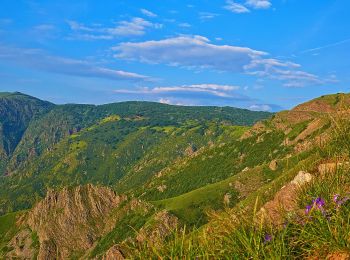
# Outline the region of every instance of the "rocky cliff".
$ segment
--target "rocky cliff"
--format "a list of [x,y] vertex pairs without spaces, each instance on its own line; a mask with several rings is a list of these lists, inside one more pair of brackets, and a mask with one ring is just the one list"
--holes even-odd
[[[109,231],[114,224],[108,221],[111,211],[126,199],[125,197],[116,195],[116,193],[108,188],[87,185],[74,188],[65,188],[59,192],[55,191],[49,191],[45,199],[36,205],[30,212],[26,214],[22,227],[28,226],[16,235],[17,239],[11,241],[12,248],[20,247],[19,243],[25,241],[27,245],[33,244],[34,241],[27,241],[34,238],[33,233],[37,236],[39,243],[38,253],[33,250],[28,250],[29,246],[26,246],[26,254],[20,254],[20,250],[14,250],[8,253],[8,257],[31,258],[37,254],[37,259],[65,259],[73,257],[79,257],[85,253],[96,241],[100,236]],[[25,231],[29,228],[31,232]]]

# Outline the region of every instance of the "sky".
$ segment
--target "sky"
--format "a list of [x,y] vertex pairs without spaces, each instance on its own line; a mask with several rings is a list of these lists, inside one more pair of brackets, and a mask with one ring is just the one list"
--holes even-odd
[[18,91],[59,104],[68,103],[83,103],[100,104],[132,100],[153,101],[177,105],[231,106],[266,111],[289,109],[298,104],[322,95],[341,92],[350,92],[350,1],[346,0],[194,0],[186,1],[164,0],[141,1],[137,0],[85,0],[41,0],[1,0],[0,13],[0,91]]

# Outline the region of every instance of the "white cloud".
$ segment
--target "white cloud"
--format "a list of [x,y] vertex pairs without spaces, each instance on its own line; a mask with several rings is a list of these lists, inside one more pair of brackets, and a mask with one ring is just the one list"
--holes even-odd
[[179,37],[164,39],[166,40],[140,42],[136,43],[130,42],[122,43],[112,49],[118,53],[114,56],[121,59],[134,60],[149,63],[163,63],[174,66],[178,66],[201,69],[206,68],[222,71],[244,72],[244,66],[249,64],[254,60],[266,54],[265,52],[256,51],[249,48],[224,45],[217,45],[211,44],[207,38],[200,36],[179,36]]
[[161,86],[149,87],[143,87],[128,89],[118,89],[114,90],[114,93],[120,95],[124,95],[129,99],[133,99],[135,98],[145,100],[155,100],[164,103],[179,105],[211,105],[230,105],[239,103],[252,102],[252,99],[239,93],[240,87],[234,85],[214,84],[194,84],[190,85]]
[[83,77],[91,77],[108,79],[113,80],[149,81],[151,80],[151,78],[140,74],[102,67],[86,61],[56,56],[49,55],[38,49],[28,49],[8,47],[0,45],[0,60],[21,65],[22,66],[32,69],[36,69],[42,71],[67,75]]
[[275,59],[257,59],[250,64],[245,67],[247,74],[283,81],[283,86],[290,87],[303,87],[307,85],[324,84],[324,80],[321,79],[316,75],[300,70],[301,65],[292,62],[286,61],[282,61]]
[[159,101],[159,103],[166,104],[172,104],[171,100],[166,98],[160,98]]
[[232,92],[238,90],[239,86],[228,85],[208,84],[194,84],[192,85],[170,86],[163,87],[145,88],[140,88],[136,90],[130,89],[123,89],[115,90],[115,93],[128,94],[150,94],[173,93],[183,93],[187,92],[196,93],[204,93],[212,95],[218,97],[224,97],[228,98],[233,97]]
[[134,18],[130,21],[121,21],[117,27],[107,29],[107,32],[112,35],[119,36],[141,36],[145,34],[146,27],[147,28],[160,28],[161,26],[162,25],[154,24],[141,18]]
[[272,5],[270,0],[247,0],[245,3],[245,4],[238,3],[232,0],[226,0],[226,6],[225,4],[224,8],[234,13],[239,13],[237,14],[244,13],[248,13],[251,11],[247,8],[250,7],[254,9],[267,9],[271,7]]
[[271,7],[272,5],[270,1],[268,0],[247,0],[246,3],[249,7],[250,6],[255,9],[267,9]]
[[321,79],[316,75],[301,70],[301,65],[288,61],[284,61],[274,58],[268,58],[268,53],[256,50],[246,47],[240,47],[228,45],[222,45],[212,44],[209,39],[201,36],[186,36],[181,36],[157,41],[133,42],[128,42],[122,43],[112,49],[116,52],[115,57],[119,59],[134,60],[151,64],[164,64],[198,70],[209,69],[224,72],[242,73],[255,76],[261,78],[267,78],[281,81],[288,86],[299,84],[304,86],[309,85],[324,84],[324,80]]
[[154,13],[146,9],[140,9],[141,13],[149,17],[156,17],[158,16]]
[[159,103],[171,105],[184,106],[190,106],[194,104],[187,102],[185,102],[169,98],[160,98],[158,101]]
[[227,0],[225,5],[224,8],[232,12],[237,13],[248,13],[251,11],[243,5],[235,2],[231,0]]
[[255,111],[266,111],[264,112],[272,111],[272,107],[270,105],[264,104],[254,104],[250,106],[249,107],[248,109]]
[[196,84],[194,85],[173,86],[171,87],[157,87],[152,89],[152,92],[156,93],[173,92],[200,92],[212,94],[212,95],[220,97],[229,97],[231,96],[229,92],[236,90],[240,89],[239,88],[238,86],[225,85],[209,84]]
[[91,26],[87,26],[79,23],[75,21],[67,21],[68,25],[70,26],[71,30],[79,33],[75,37],[80,39],[95,40],[99,39],[108,40],[113,39],[118,37],[141,36],[145,34],[147,29],[161,29],[163,25],[158,23],[153,23],[142,18],[135,17],[128,21],[122,21],[118,22],[117,26],[113,27],[102,27],[99,25]]

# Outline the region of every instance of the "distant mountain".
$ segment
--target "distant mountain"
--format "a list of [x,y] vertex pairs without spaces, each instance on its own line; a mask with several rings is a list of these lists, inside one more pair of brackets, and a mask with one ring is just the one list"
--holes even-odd
[[[145,173],[138,175],[123,188],[140,185],[148,178],[171,162],[184,155],[184,150],[190,145],[198,149],[210,141],[215,142],[218,137],[224,134],[223,127],[252,125],[257,121],[270,116],[270,113],[252,111],[228,107],[194,107],[174,106],[149,102],[125,102],[98,106],[92,105],[56,105],[19,93],[2,93],[0,100],[2,115],[2,164],[0,169],[4,175],[11,175],[0,182],[7,187],[2,191],[7,199],[0,198],[0,213],[29,207],[36,200],[36,196],[43,196],[47,188],[68,185],[90,183],[102,183],[106,185],[115,185],[117,181],[132,175],[134,170],[142,160],[151,160]],[[206,135],[204,131],[212,131],[211,135]],[[9,188],[11,184],[16,185],[16,188]],[[25,198],[25,194],[33,195]],[[19,202],[16,197],[21,197]],[[223,126],[218,128],[218,124]]]
[[[289,258],[298,259],[316,254],[323,258],[346,253],[349,248],[345,232],[339,232],[341,227],[350,228],[347,221],[350,179],[347,174],[350,154],[350,94],[336,94],[321,97],[302,104],[289,111],[272,114],[225,107],[179,107],[147,102],[125,102],[100,106],[86,105],[49,105],[46,111],[32,117],[15,148],[7,157],[5,168],[8,174],[0,178],[0,247],[0,256],[7,257],[50,259],[57,257],[61,259],[149,259],[156,257],[171,258],[193,258],[274,259]],[[326,247],[318,243],[318,238],[333,242]]]
[[32,121],[40,117],[52,109],[54,105],[50,103],[16,92],[17,93],[0,93],[0,164],[0,172],[3,173],[6,168],[6,163],[11,157],[29,125]]

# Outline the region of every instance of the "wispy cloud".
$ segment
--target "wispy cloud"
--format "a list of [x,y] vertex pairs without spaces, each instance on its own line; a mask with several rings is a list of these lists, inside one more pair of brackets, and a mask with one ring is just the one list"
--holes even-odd
[[328,44],[327,45],[321,46],[314,48],[309,49],[299,52],[302,54],[316,52],[321,50],[330,48],[338,46],[346,43],[350,43],[350,38],[348,39],[347,39],[340,41]]
[[254,104],[252,106],[251,104],[248,108],[251,110],[256,111],[272,111],[272,107],[270,105],[264,104]]
[[236,2],[233,0],[226,0],[226,6],[225,4],[224,8],[234,13],[241,14],[250,12],[250,9],[248,8],[257,9],[269,9],[272,5],[271,1],[269,0],[248,0],[244,3],[240,3]]
[[199,12],[199,19],[203,21],[212,19],[220,15],[216,13],[206,12]]
[[140,9],[141,13],[149,17],[157,17],[157,14],[154,13],[146,9]]
[[83,60],[79,60],[56,56],[52,56],[47,54],[41,50],[35,49],[27,49],[4,46],[0,46],[0,61],[5,61],[9,63],[13,63],[30,69],[34,69],[47,72],[82,77],[91,77],[115,80],[145,81],[150,81],[152,78],[135,73],[120,70],[116,70],[99,66]]
[[135,88],[137,89],[118,89],[114,90],[114,93],[125,95],[133,97],[133,96],[142,97],[145,99],[150,99],[160,101],[163,103],[174,104],[198,105],[203,104],[208,104],[208,102],[213,102],[219,105],[221,101],[226,104],[232,102],[249,102],[253,100],[246,96],[239,93],[240,86],[229,85],[211,84],[193,84],[191,85],[166,86]]
[[247,0],[246,3],[249,6],[255,9],[267,9],[271,7],[272,5],[270,0]]
[[163,26],[160,24],[155,24],[141,18],[134,18],[130,21],[121,21],[117,27],[107,29],[107,30],[111,35],[120,36],[141,36],[145,34],[145,30],[148,28],[155,28],[159,29]]
[[269,54],[263,51],[254,50],[247,47],[240,47],[228,45],[218,45],[211,43],[209,39],[201,36],[180,36],[157,41],[150,41],[134,43],[135,42],[128,42],[122,43],[112,49],[117,52],[114,56],[119,59],[134,60],[151,64],[164,64],[198,70],[209,69],[219,71],[249,74],[261,78],[268,78],[281,81],[289,87],[297,84],[305,86],[307,85],[324,84],[324,80],[313,74],[301,70],[301,65],[288,61],[284,61],[273,58],[268,58]]
[[227,0],[225,5],[224,8],[232,12],[237,13],[248,13],[251,11],[248,8],[241,4],[235,2],[231,0]]
[[123,95],[131,99],[135,97],[142,100],[151,100],[166,104],[177,105],[210,105],[221,106],[232,105],[258,111],[277,111],[281,110],[281,107],[273,104],[258,103],[261,101],[252,98],[241,93],[241,87],[233,85],[209,84],[194,84],[192,85],[166,86],[153,87],[153,88],[148,87],[132,89],[116,89],[112,92],[119,95]]
[[147,29],[158,29],[162,28],[162,24],[154,23],[138,17],[135,17],[128,21],[122,21],[118,22],[117,26],[113,27],[89,26],[84,25],[79,23],[75,21],[68,21],[68,25],[70,26],[71,30],[78,33],[75,37],[84,39],[93,40],[99,39],[108,40],[120,37],[141,36],[145,34]]
[[183,93],[187,92],[198,93],[205,93],[210,94],[217,97],[232,97],[232,92],[239,89],[239,86],[226,85],[210,84],[195,84],[191,85],[171,86],[162,87],[146,88],[142,88],[135,90],[127,89],[123,89],[115,90],[114,93],[133,94],[138,94],[136,93],[145,94],[149,94],[172,93]]
[[326,82],[318,76],[304,71],[300,71],[301,65],[288,61],[286,62],[275,59],[257,59],[250,64],[245,67],[247,73],[255,76],[268,78],[281,81],[283,82],[283,86],[288,87],[303,87],[309,85],[321,85]]

